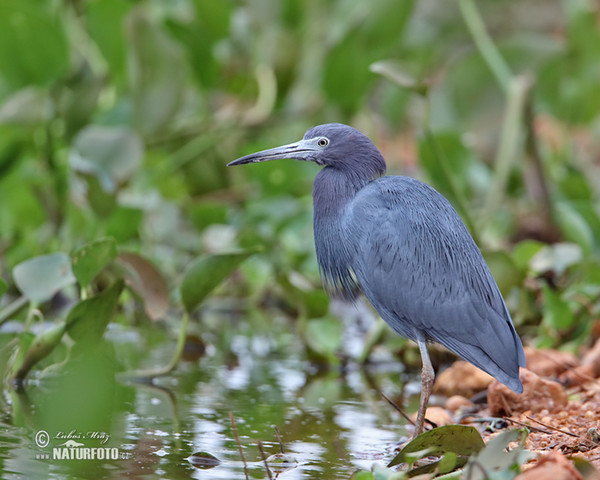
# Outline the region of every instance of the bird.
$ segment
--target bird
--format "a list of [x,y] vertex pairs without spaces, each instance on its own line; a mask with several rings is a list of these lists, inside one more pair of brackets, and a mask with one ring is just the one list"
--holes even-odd
[[386,165],[383,155],[366,135],[351,126],[339,123],[330,123],[309,128],[300,141],[246,155],[227,164],[231,166],[283,159],[313,162],[322,167],[313,182],[313,222],[316,253],[323,286],[330,296],[356,302],[361,292],[395,333],[417,343],[422,360],[420,400],[412,439],[423,433],[426,410],[435,378],[435,374],[427,348],[428,343],[437,342],[467,361],[494,377],[516,393],[523,393],[523,387],[519,377],[519,367],[526,367],[523,347],[501,293],[479,249],[461,218],[446,198],[428,184],[407,176],[386,176]]

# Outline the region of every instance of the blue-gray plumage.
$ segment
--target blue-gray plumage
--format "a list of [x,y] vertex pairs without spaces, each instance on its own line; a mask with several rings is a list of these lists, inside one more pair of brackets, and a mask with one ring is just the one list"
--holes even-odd
[[500,292],[479,250],[458,214],[444,197],[431,187],[415,179],[401,176],[385,176],[386,165],[381,153],[366,136],[354,128],[341,124],[326,124],[309,129],[299,142],[245,156],[228,164],[235,165],[285,158],[312,161],[325,167],[316,175],[313,188],[315,245],[323,283],[330,294],[353,300],[362,291],[381,316],[398,334],[416,341],[420,349],[423,362],[421,399],[414,435],[421,433],[434,375],[426,347],[428,341],[437,341],[519,393],[523,391],[518,368],[525,365],[523,349]]

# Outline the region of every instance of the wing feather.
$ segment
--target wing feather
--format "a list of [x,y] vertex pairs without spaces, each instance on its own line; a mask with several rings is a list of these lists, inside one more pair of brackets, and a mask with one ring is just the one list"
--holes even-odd
[[414,340],[422,337],[439,342],[465,359],[494,376],[514,390],[522,389],[518,376],[519,365],[524,366],[524,356],[520,339],[516,333],[500,292],[478,248],[458,215],[444,197],[427,185],[407,177],[385,177],[371,183],[358,194],[348,211],[344,223],[347,235],[353,245],[352,267],[364,293],[382,317],[398,333]]

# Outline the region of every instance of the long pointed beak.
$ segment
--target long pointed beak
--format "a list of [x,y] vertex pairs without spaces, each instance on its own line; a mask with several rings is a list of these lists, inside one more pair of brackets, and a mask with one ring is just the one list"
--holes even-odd
[[237,159],[227,164],[227,166],[232,166],[267,161],[277,159],[292,159],[304,161],[316,161],[316,155],[319,150],[312,139],[308,140],[301,140],[297,142],[253,153]]

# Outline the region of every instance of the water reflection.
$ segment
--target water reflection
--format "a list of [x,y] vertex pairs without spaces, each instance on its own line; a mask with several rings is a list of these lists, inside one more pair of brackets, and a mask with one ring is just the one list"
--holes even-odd
[[[221,357],[207,356],[196,362],[182,364],[173,376],[159,379],[153,385],[115,382],[109,367],[86,367],[77,374],[59,376],[52,382],[45,381],[27,386],[26,394],[14,395],[5,408],[12,413],[3,417],[0,423],[0,466],[4,478],[176,478],[223,479],[268,478],[258,444],[262,444],[265,456],[281,453],[273,425],[279,428],[285,454],[294,461],[279,467],[277,478],[287,479],[326,478],[348,478],[356,469],[370,469],[374,462],[384,463],[392,457],[392,449],[406,432],[399,426],[402,422],[380,397],[374,386],[386,385],[386,391],[398,382],[398,372],[377,371],[370,373],[356,367],[343,374],[339,370],[316,375],[308,363],[298,355],[274,358],[261,347],[253,346],[246,340],[238,340],[238,358],[227,367]],[[118,448],[120,458],[105,460],[54,460],[51,448],[59,443],[55,432],[70,430],[75,432],[104,431],[111,437],[106,446]],[[34,442],[35,433],[43,428],[51,437],[49,447],[42,448]],[[212,465],[198,466],[193,455],[203,451],[218,460]],[[71,448],[97,447],[93,440],[84,436],[76,440],[83,445]],[[240,444],[236,440],[229,413],[235,418]],[[240,445],[245,457],[245,464],[239,452]]]

